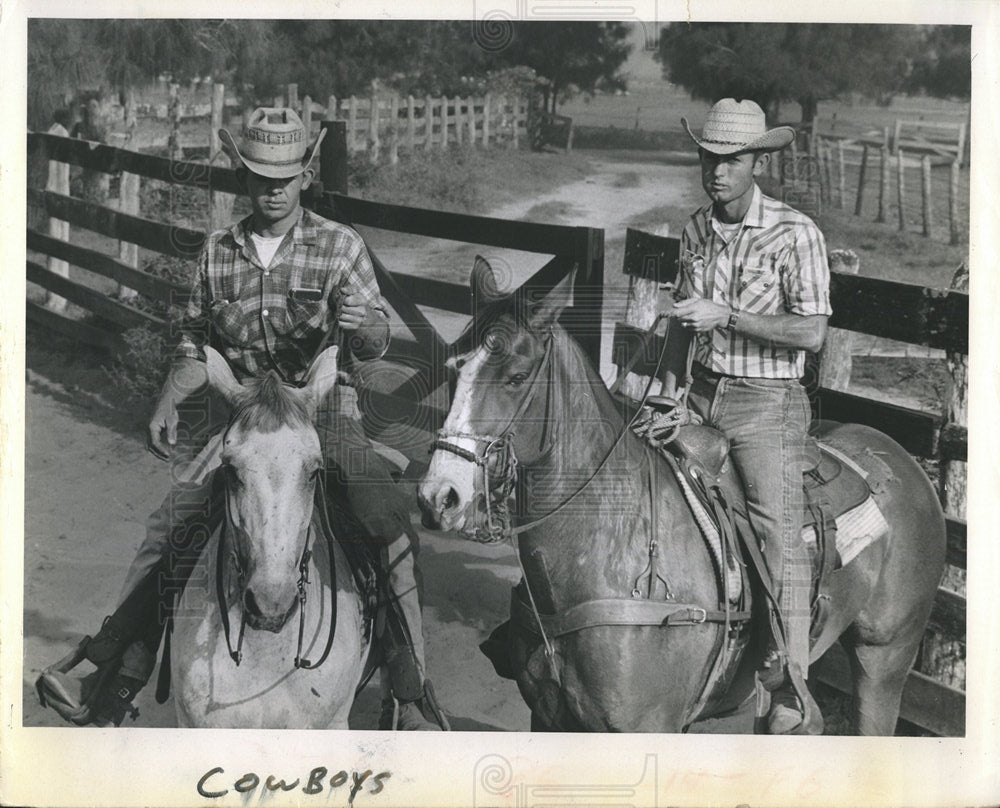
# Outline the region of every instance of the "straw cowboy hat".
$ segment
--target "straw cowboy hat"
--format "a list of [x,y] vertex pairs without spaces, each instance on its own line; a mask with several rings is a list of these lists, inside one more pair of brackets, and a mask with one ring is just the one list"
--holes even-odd
[[782,126],[768,130],[765,121],[765,114],[758,104],[749,100],[737,101],[732,98],[724,98],[713,105],[706,116],[701,138],[697,137],[690,129],[687,119],[682,117],[681,122],[687,133],[698,146],[711,153],[722,155],[754,150],[775,151],[782,149],[791,143],[795,135],[792,127]]
[[259,107],[251,114],[243,130],[240,145],[236,142],[228,130],[221,128],[218,134],[226,151],[255,174],[270,178],[291,178],[306,170],[311,165],[326,131],[322,129],[311,147],[307,147],[308,134],[300,117],[291,108],[277,108]]

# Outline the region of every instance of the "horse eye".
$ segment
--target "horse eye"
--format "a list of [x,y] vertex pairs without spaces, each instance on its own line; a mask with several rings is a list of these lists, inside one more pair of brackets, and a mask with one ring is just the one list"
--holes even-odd
[[518,387],[522,385],[526,380],[528,376],[526,373],[517,373],[509,377],[507,384],[511,386]]

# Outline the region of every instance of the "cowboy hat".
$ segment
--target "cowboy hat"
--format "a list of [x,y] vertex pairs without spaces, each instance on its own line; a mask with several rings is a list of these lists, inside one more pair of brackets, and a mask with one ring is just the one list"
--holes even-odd
[[218,133],[224,149],[253,173],[270,178],[291,178],[306,170],[311,165],[326,131],[322,129],[311,147],[307,147],[308,134],[300,117],[291,108],[277,108],[259,107],[251,114],[242,132],[241,145],[237,143],[229,131],[222,127]]
[[749,100],[737,101],[732,98],[724,98],[713,105],[706,116],[701,138],[697,137],[690,129],[687,119],[682,117],[681,122],[689,137],[701,148],[711,153],[725,155],[748,151],[777,151],[789,145],[796,135],[792,127],[782,126],[768,130],[765,121],[765,114],[758,104]]

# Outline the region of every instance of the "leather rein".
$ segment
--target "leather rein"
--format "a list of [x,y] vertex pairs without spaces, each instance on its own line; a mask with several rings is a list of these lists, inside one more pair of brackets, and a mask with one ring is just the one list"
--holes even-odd
[[[334,642],[337,617],[336,562],[334,553],[333,534],[327,517],[324,486],[322,481],[318,481],[314,509],[319,511],[320,530],[324,535],[328,555],[331,606],[329,626],[325,647],[320,658],[315,662],[303,657],[305,617],[309,579],[309,565],[312,558],[312,541],[313,532],[312,520],[307,530],[306,542],[298,564],[299,576],[297,583],[299,619],[297,647],[294,663],[295,669],[314,669],[320,667],[328,658]],[[225,574],[226,563],[225,548],[226,525],[240,535],[247,535],[234,516],[229,490],[226,486],[225,496],[226,512],[226,523],[221,531],[217,547],[216,572],[216,591],[227,649],[231,658],[238,667],[243,659],[242,649],[247,621],[245,605],[241,605],[239,630],[235,647],[232,642]],[[229,560],[236,572],[238,589],[242,594],[245,581],[245,572],[237,551],[233,547]]]

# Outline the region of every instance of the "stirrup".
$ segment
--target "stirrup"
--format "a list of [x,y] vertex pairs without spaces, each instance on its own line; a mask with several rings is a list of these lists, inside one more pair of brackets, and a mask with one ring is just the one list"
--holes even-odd
[[[64,681],[68,673],[86,658],[86,649],[91,637],[87,636],[82,639],[72,651],[56,663],[45,668],[36,679],[35,688],[41,706],[50,707],[66,720],[81,726],[91,722],[96,697],[114,668],[110,664],[102,666],[86,676],[81,678],[69,677],[70,682]],[[67,683],[71,684],[73,689],[79,686],[79,694],[66,687]]]

